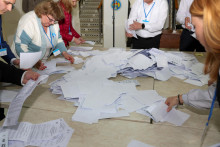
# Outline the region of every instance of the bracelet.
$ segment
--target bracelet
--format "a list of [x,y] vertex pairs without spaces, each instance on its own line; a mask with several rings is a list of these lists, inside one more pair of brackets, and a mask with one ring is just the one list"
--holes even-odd
[[178,101],[178,105],[183,105],[180,101],[180,94],[177,95]]

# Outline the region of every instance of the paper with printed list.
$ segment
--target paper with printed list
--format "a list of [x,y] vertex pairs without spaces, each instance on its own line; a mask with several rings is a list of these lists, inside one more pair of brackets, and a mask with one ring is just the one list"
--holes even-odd
[[27,97],[31,95],[32,92],[35,88],[40,82],[45,82],[46,79],[47,81],[48,75],[43,75],[39,77],[37,81],[29,80],[27,84],[21,89],[17,95],[12,101],[10,105],[4,122],[3,126],[12,126],[17,124],[18,120],[22,107],[23,104]]
[[39,124],[32,124],[28,122],[23,122],[19,123],[15,126],[4,128],[0,130],[3,132],[8,132],[8,138],[10,146],[30,146],[51,147],[66,147],[69,142],[74,131],[73,129],[69,127],[67,123],[61,118],[61,119],[54,120],[47,122]]

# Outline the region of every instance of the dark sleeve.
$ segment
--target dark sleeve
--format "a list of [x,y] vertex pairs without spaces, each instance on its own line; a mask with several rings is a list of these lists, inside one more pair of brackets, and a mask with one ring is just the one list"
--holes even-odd
[[28,7],[29,1],[32,1],[30,0],[22,0],[22,9],[26,14],[28,11]]
[[12,58],[16,58],[14,54],[12,52],[9,46],[5,40],[4,42],[2,31],[2,23],[1,14],[0,17],[0,32],[1,44],[1,48],[6,48],[7,50],[7,55],[6,56],[2,56],[3,60],[4,59],[9,65]]
[[17,68],[11,65],[5,63],[1,61],[0,62],[0,82],[3,82],[12,83],[17,85],[21,85],[21,78],[23,74],[26,71]]

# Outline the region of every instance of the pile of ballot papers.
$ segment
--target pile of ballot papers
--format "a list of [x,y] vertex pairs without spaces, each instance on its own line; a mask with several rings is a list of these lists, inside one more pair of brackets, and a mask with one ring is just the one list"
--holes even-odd
[[26,122],[21,122],[15,126],[1,128],[0,133],[0,139],[5,141],[0,143],[2,144],[0,145],[7,147],[5,146],[14,147],[34,146],[47,147],[66,147],[69,142],[74,131],[73,129],[69,127],[63,119],[56,119],[58,120],[54,120],[47,122],[39,124],[33,124]]
[[[67,51],[69,54],[82,56],[84,57],[93,56],[95,57],[89,59],[85,61],[85,65],[84,68],[91,68],[95,67],[94,71],[97,68],[111,67],[112,76],[119,74],[128,78],[145,77],[149,76],[154,78],[158,80],[165,81],[173,76],[182,79],[186,79],[183,81],[198,86],[202,86],[208,83],[209,75],[203,75],[203,69],[204,65],[197,60],[194,55],[186,53],[181,52],[171,51],[166,52],[155,48],[142,50],[137,50],[125,51],[125,49],[119,48],[110,48],[109,50],[105,51],[91,50],[91,48],[87,49],[75,50],[74,48]],[[116,74],[113,69],[117,70]],[[90,67],[88,66],[93,65]]]
[[[122,49],[110,49],[100,54],[87,59],[82,69],[70,72],[54,82],[50,83],[50,88],[52,93],[61,95],[58,99],[67,101],[74,102],[74,106],[78,107],[72,117],[72,121],[77,121],[87,123],[89,124],[96,123],[101,119],[119,117],[125,117],[129,116],[129,113],[144,109],[149,107],[153,105],[159,106],[160,103],[156,103],[163,100],[164,98],[158,95],[158,93],[154,90],[144,90],[140,91],[135,88],[139,84],[136,80],[114,81],[108,79],[111,77],[116,77],[119,70],[124,69],[129,65],[131,65],[134,67],[138,67],[138,70],[141,70],[142,66],[140,66],[141,62],[140,61],[136,62],[134,58],[141,59],[146,60],[147,64],[143,66],[144,68],[151,69],[157,71],[164,71],[163,68],[169,70],[168,62],[166,63],[157,61],[159,65],[164,67],[157,67],[156,59],[150,58],[148,57],[150,54],[148,50],[126,51]],[[158,113],[154,114],[149,111],[150,115],[156,122],[163,121],[167,121],[167,118],[161,119],[157,119]],[[185,117],[179,122],[169,121],[176,125],[182,125],[183,122],[189,118]],[[182,113],[168,113],[173,114],[172,118],[176,118],[182,117]],[[155,50],[152,54],[161,53],[162,51]],[[178,111],[174,109],[173,112],[180,112]],[[163,58],[161,54],[161,59]]]
[[194,55],[180,52],[164,52],[164,51],[152,48],[152,49],[147,50],[143,50],[139,52],[135,55],[129,58],[128,59],[128,63],[125,68],[121,68],[118,72],[120,74],[128,78],[134,78],[140,76],[150,76],[158,80],[165,81],[169,79],[169,78],[173,76],[182,79],[186,79],[185,82],[199,86],[202,86],[208,83],[209,77],[208,75],[204,75],[203,73],[203,69],[204,65],[202,63],[198,62]]

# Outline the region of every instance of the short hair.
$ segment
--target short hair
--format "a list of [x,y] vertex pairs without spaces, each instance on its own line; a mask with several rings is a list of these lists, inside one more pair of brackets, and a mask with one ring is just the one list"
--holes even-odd
[[34,10],[36,14],[40,19],[41,17],[41,15],[50,15],[57,21],[58,21],[64,18],[64,14],[62,9],[59,4],[59,2],[55,2],[52,0],[46,0],[41,2],[37,5],[36,6]]
[[204,38],[207,45],[207,55],[205,63],[204,73],[206,74],[209,73],[210,75],[210,79],[212,82],[217,81],[220,64],[220,22],[219,24],[220,16],[220,1],[218,0],[194,0],[190,8],[190,13],[195,17],[199,17],[203,19],[203,24]]

